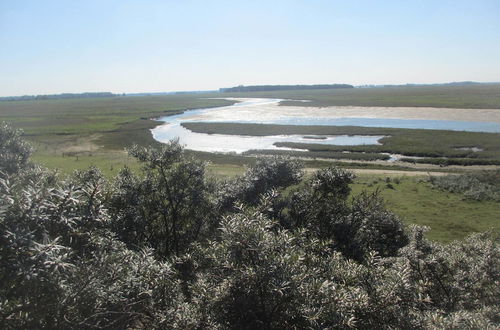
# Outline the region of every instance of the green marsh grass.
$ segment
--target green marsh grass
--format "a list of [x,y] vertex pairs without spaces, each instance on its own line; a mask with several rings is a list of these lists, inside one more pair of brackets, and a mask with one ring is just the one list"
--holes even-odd
[[473,232],[480,232],[492,229],[500,230],[500,203],[492,201],[476,201],[465,198],[462,194],[443,191],[433,186],[425,177],[393,176],[387,181],[387,175],[359,175],[353,186],[353,195],[359,194],[363,190],[372,191],[379,190],[386,203],[387,207],[401,218],[407,225],[414,224],[427,226],[431,228],[426,234],[429,239],[446,243],[462,239]]

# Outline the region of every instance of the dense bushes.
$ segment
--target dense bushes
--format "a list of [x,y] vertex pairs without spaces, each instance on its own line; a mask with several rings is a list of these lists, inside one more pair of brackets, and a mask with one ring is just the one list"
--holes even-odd
[[[361,160],[366,161],[387,160],[391,157],[387,154],[367,152],[368,153],[361,152],[339,151],[317,150],[300,151],[288,150],[280,150],[273,149],[269,150],[250,150],[243,153],[246,155],[281,155],[293,157],[314,158],[335,159]],[[277,146],[280,146],[279,143],[276,143]]]
[[429,180],[435,186],[441,189],[456,193],[462,193],[467,199],[482,200],[489,200],[500,201],[500,170],[493,170],[489,171],[484,171],[480,173],[469,173],[461,175],[451,175],[436,177],[431,176]]
[[133,148],[129,151],[145,166],[139,174],[126,169],[108,183],[96,168],[78,172],[64,181],[49,171],[28,165],[26,157],[12,157],[24,144],[3,125],[1,136],[11,136],[14,141],[3,141],[3,172],[0,182],[0,326],[5,329],[34,328],[69,329],[192,329],[211,328],[256,329],[309,328],[487,328],[499,325],[499,257],[498,238],[490,233],[475,235],[463,241],[444,246],[427,241],[423,236],[423,227],[404,228],[398,218],[386,210],[378,195],[362,194],[351,200],[349,186],[353,179],[352,173],[335,168],[324,169],[303,180],[300,163],[278,158],[262,158],[241,177],[226,181],[218,181],[205,175],[204,164],[185,155],[178,143],[173,142],[160,149]]
[[212,195],[213,187],[205,176],[205,164],[184,155],[182,147],[175,141],[167,146],[157,149],[153,149],[134,147],[128,152],[143,163],[143,175],[135,175],[125,168],[118,176],[110,193],[109,208],[113,231],[125,242],[131,247],[152,247],[158,256],[163,258],[172,255],[178,255],[184,251],[191,242],[195,241],[201,236],[208,234],[214,220]]
[[457,165],[462,166],[485,165],[500,165],[500,160],[496,159],[474,158],[414,158],[410,158],[404,157],[399,159],[400,161],[405,162],[412,163],[431,164],[443,166]]

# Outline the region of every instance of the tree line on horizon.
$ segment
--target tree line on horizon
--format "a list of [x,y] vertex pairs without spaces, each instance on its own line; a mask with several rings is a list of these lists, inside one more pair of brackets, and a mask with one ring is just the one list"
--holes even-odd
[[317,84],[313,85],[264,85],[244,86],[242,85],[234,87],[228,88],[221,88],[218,90],[222,93],[235,92],[243,92],[266,91],[273,91],[296,90],[304,90],[327,89],[343,89],[354,88],[354,85],[344,84]]
[[121,94],[116,94],[109,92],[87,92],[85,93],[63,93],[59,94],[37,95],[10,96],[4,97],[0,97],[0,101],[15,101],[36,100],[42,100],[63,99],[86,98],[100,98],[113,97],[123,95]]

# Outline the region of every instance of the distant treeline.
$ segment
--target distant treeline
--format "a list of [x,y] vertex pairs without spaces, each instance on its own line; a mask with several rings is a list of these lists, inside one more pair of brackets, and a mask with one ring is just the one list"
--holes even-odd
[[354,86],[347,84],[319,84],[315,85],[267,85],[245,86],[240,86],[228,88],[220,88],[219,91],[224,93],[227,92],[241,92],[264,91],[269,91],[292,90],[319,89],[337,89],[354,88]]
[[92,92],[88,93],[64,93],[60,94],[42,95],[28,95],[20,96],[0,97],[0,101],[9,101],[30,100],[34,100],[57,99],[62,99],[85,98],[91,98],[112,97],[117,96],[120,94],[115,94],[108,92]]
[[153,96],[174,95],[194,94],[198,94],[213,93],[218,92],[218,90],[199,90],[195,91],[181,91],[161,92],[152,92],[132,93],[126,93],[125,96]]
[[402,84],[395,84],[373,85],[366,85],[356,86],[359,88],[370,88],[393,87],[418,87],[441,86],[459,86],[480,85],[484,85],[499,84],[496,82],[484,83],[480,82],[468,81],[464,81],[460,82],[437,83],[431,84],[433,83],[423,84],[412,83]]

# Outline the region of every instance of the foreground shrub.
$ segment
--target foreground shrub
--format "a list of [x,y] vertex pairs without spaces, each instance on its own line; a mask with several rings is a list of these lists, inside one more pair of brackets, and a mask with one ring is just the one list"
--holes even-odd
[[363,329],[384,328],[427,328],[491,326],[498,323],[499,291],[498,282],[499,250],[497,240],[490,234],[484,234],[443,247],[423,239],[423,229],[417,227],[412,230],[409,244],[394,257],[384,258],[372,251],[367,253],[361,263],[346,258],[332,248],[329,242],[311,238],[307,231],[292,232],[277,229],[276,223],[261,214],[243,210],[239,213],[222,221],[220,238],[204,247],[198,247],[182,261],[191,265],[193,273],[189,287],[191,303],[199,312],[198,326],[212,328],[274,329],[293,328],[359,328]]
[[305,228],[320,239],[331,240],[334,248],[340,251],[347,257],[361,261],[368,252],[373,251],[384,257],[393,256],[397,253],[398,249],[406,245],[408,240],[401,221],[393,214],[385,209],[384,203],[377,193],[372,194],[362,193],[351,202],[347,201],[351,190],[349,186],[354,177],[352,173],[336,168],[329,168],[318,171],[296,191],[292,195],[289,206],[289,216],[284,218],[283,223],[285,227],[292,229]]
[[262,195],[274,189],[285,188],[296,183],[300,182],[303,175],[303,167],[302,163],[292,159],[274,156],[258,159],[255,165],[249,167],[245,174],[233,180],[229,180],[221,185],[218,195],[220,202],[220,208],[224,211],[234,210],[233,205],[238,202],[253,205],[258,204]]
[[13,158],[3,158],[5,165],[0,181],[0,329],[211,329],[356,328],[365,329],[492,328],[500,326],[500,253],[498,236],[493,233],[475,234],[463,241],[442,245],[425,240],[423,227],[404,228],[398,218],[386,210],[379,195],[365,193],[349,200],[352,173],[332,167],[319,171],[300,183],[301,167],[282,159],[263,160],[242,177],[230,182],[217,182],[205,176],[204,164],[185,156],[179,144],[174,142],[160,149],[133,149],[132,153],[143,163],[143,171],[136,174],[125,168],[115,180],[107,182],[96,168],[78,172],[63,181],[54,173]]
[[178,142],[173,141],[159,149],[134,147],[129,152],[143,164],[143,175],[135,175],[129,169],[124,169],[115,181],[112,195],[110,199],[109,208],[111,213],[113,230],[131,247],[152,247],[159,257],[164,258],[174,254],[178,255],[184,251],[190,243],[207,234],[208,230],[214,226],[210,223],[213,219],[213,207],[210,198],[213,190],[205,175],[205,163],[187,157]]

